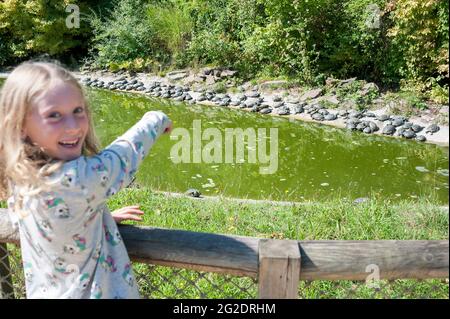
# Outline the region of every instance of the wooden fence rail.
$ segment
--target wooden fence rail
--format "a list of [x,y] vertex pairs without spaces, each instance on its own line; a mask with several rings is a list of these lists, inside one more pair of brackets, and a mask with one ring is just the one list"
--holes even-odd
[[[328,241],[307,241],[277,240],[166,229],[123,225],[119,229],[131,259],[135,261],[158,265],[191,269],[199,271],[217,272],[239,276],[247,276],[258,279],[259,298],[297,298],[299,280],[364,280],[375,271],[379,279],[392,279],[413,278],[417,279],[440,278],[449,278],[449,242],[444,240],[390,240],[350,241],[332,240]],[[5,209],[0,209],[0,243],[12,243],[19,244],[19,233],[13,229]]]

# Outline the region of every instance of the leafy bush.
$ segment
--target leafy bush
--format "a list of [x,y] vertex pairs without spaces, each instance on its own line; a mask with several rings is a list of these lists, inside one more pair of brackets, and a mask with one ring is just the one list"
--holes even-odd
[[149,6],[147,12],[149,29],[153,30],[161,43],[163,43],[169,54],[176,60],[177,58],[185,49],[193,27],[192,21],[183,2],[178,3],[178,7],[176,2],[168,1],[161,4],[153,4]]
[[[0,2],[0,64],[13,64],[37,55],[47,54],[55,58],[59,58],[69,63],[72,56],[78,58],[86,53],[91,31],[88,24],[84,19],[86,12],[96,9],[101,5],[106,6],[106,0],[89,1],[63,0],[50,0],[46,1],[34,0],[11,0]],[[66,19],[72,12],[66,12],[66,8],[70,4],[78,5],[80,12],[80,26],[72,28],[66,27]]]
[[146,9],[147,5],[145,0],[128,0],[115,2],[114,10],[108,11],[105,16],[97,15],[92,15],[90,21],[94,31],[92,54],[95,58],[96,67],[103,67],[108,66],[112,63],[122,64],[125,66],[132,63],[135,59],[150,57],[160,58],[164,59],[165,55],[160,48],[160,44],[154,30],[148,28]]
[[232,66],[237,61],[240,52],[238,44],[230,39],[225,33],[220,34],[207,30],[203,30],[198,33],[194,33],[193,38],[191,41],[187,50],[187,55],[185,59],[195,60],[203,64],[218,64],[224,66]]
[[415,79],[425,81],[428,77],[441,75],[448,78],[448,13],[449,5],[448,1],[436,0],[425,1],[417,0],[398,0],[391,4],[395,6],[392,14],[393,26],[389,31],[389,36],[392,37],[394,45],[402,54],[405,60],[405,64],[400,70],[402,76],[409,79]]
[[[124,69],[161,71],[173,67],[196,66],[200,64],[211,64],[235,68],[245,78],[283,78],[311,85],[322,85],[328,76],[336,78],[355,77],[380,84],[384,87],[400,87],[404,90],[414,90],[438,103],[448,103],[449,67],[448,16],[449,2],[442,0],[326,0],[303,1],[281,0],[95,0],[73,1],[8,0],[0,3],[0,65],[11,64],[41,53],[64,57],[79,52],[86,53],[88,47],[97,67],[108,67],[112,70]],[[63,25],[67,16],[65,6],[70,3],[78,4],[82,13],[92,12],[88,23],[82,23],[80,29],[68,29]]]

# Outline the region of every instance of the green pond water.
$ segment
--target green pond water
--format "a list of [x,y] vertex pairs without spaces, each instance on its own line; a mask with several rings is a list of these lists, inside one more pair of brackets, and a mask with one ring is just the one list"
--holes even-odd
[[[162,110],[174,121],[174,128],[187,128],[191,140],[190,163],[174,163],[171,159],[171,150],[179,141],[166,135],[159,139],[137,174],[139,184],[163,191],[183,192],[190,188],[196,188],[206,195],[219,195],[243,198],[303,201],[308,200],[316,201],[338,197],[352,200],[361,197],[376,197],[393,200],[425,197],[440,203],[448,203],[448,189],[449,149],[429,144],[372,135],[367,135],[313,123],[308,123],[242,111],[210,106],[190,105],[151,98],[140,95],[91,89],[88,95],[94,108],[97,134],[105,146],[129,128],[148,110]],[[266,155],[270,154],[270,128],[278,128],[278,165],[274,174],[260,174],[260,168],[270,166],[266,161],[254,163],[249,162],[249,152],[256,147],[246,142],[244,162],[236,161],[235,149],[233,163],[225,163],[225,132],[226,128],[252,128],[258,138],[258,128],[264,129],[266,136],[259,139],[266,141]],[[207,128],[218,128],[223,140],[215,139],[222,145],[222,163],[193,163],[194,120],[201,120],[202,133]],[[209,138],[202,142],[203,147],[213,139]]]
[[[424,198],[443,204],[448,204],[449,170],[449,148],[418,142],[364,134],[313,123],[308,123],[242,111],[210,106],[189,105],[151,98],[142,95],[93,89],[88,89],[88,98],[94,111],[94,118],[97,135],[104,147],[127,130],[149,110],[162,110],[172,119],[175,128],[185,128],[190,132],[191,146],[190,156],[193,161],[192,141],[194,120],[201,120],[202,133],[207,128],[217,128],[223,137],[227,128],[253,128],[258,138],[258,128],[265,130],[267,136],[261,138],[255,148],[260,148],[263,140],[267,143],[266,155],[270,154],[270,128],[278,128],[278,164],[273,174],[260,174],[260,168],[269,166],[268,162],[260,163],[258,154],[256,163],[249,162],[249,154],[255,147],[246,142],[244,162],[225,162],[225,141],[221,140],[223,155],[220,163],[174,163],[171,157],[171,150],[179,141],[164,134],[156,143],[138,171],[137,182],[141,185],[162,191],[183,192],[190,188],[195,188],[205,195],[221,195],[229,197],[300,201],[319,201],[337,197],[352,200],[362,197],[374,197],[393,200]],[[210,140],[204,140],[201,145],[207,145]]]

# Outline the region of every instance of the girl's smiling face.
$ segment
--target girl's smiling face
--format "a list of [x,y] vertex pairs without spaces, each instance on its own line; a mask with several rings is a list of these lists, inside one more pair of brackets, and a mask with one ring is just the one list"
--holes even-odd
[[55,159],[69,161],[81,156],[85,139],[89,129],[89,122],[83,95],[81,91],[74,85],[60,81],[59,80],[56,84],[35,99],[31,103],[30,108],[25,118],[22,134],[24,138],[28,138],[32,143],[43,148],[46,154]]

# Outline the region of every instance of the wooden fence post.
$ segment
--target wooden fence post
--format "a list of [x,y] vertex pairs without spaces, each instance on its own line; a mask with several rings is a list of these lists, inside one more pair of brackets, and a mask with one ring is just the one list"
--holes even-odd
[[0,299],[14,298],[14,292],[12,283],[12,279],[11,272],[8,255],[7,244],[5,243],[0,243]]
[[258,297],[262,299],[294,299],[298,298],[298,287],[300,275],[301,259],[299,245],[298,241],[286,240],[261,239],[259,242],[259,261],[258,280],[259,288]]

